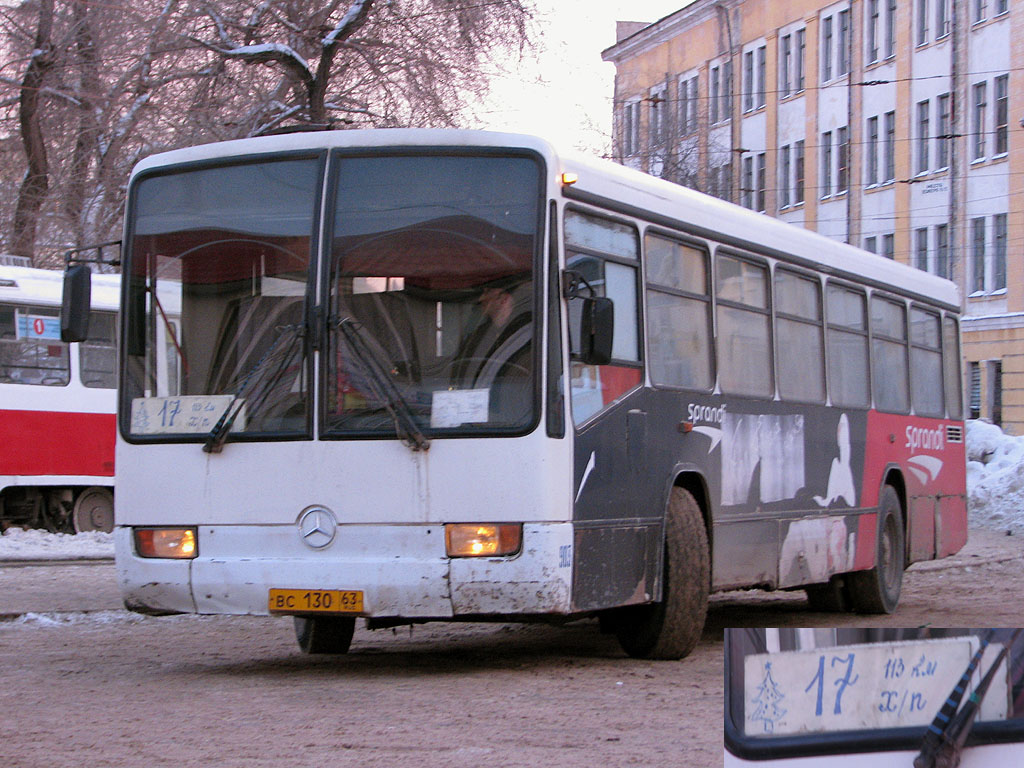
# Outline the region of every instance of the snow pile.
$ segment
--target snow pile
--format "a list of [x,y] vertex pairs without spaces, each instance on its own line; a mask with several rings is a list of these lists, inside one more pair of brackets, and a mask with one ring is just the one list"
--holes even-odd
[[969,524],[974,527],[1004,530],[1024,527],[1024,438],[1005,435],[999,427],[982,421],[968,421],[967,426],[967,476]]
[[18,528],[10,528],[0,536],[0,560],[31,560],[44,559],[51,560],[112,558],[114,553],[113,534],[96,531],[82,533],[75,535],[59,533],[55,534],[40,530],[25,530]]

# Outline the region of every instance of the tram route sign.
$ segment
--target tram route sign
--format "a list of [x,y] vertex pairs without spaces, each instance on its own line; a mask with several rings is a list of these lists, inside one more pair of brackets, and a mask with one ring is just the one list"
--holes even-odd
[[[754,655],[745,658],[745,731],[748,736],[761,736],[928,725],[956,683],[980,644],[976,635],[954,638],[855,645]],[[1006,719],[1008,708],[1008,687],[1005,661],[982,704],[980,720]],[[987,649],[967,695],[992,662],[999,650],[995,643]]]

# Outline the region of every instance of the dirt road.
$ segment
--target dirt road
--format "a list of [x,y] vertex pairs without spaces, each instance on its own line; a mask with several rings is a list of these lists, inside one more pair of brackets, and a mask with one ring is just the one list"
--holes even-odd
[[703,641],[692,656],[678,663],[630,661],[590,620],[561,627],[509,625],[435,625],[374,632],[358,629],[351,654],[337,658],[303,656],[297,651],[289,619],[206,617],[142,618],[118,610],[111,565],[0,567],[0,765],[21,767],[128,766],[481,766],[721,766],[722,652],[721,631],[724,626],[1017,626],[1023,617],[1018,592],[1024,580],[1024,539],[980,532],[955,559],[913,567],[906,575],[902,605],[893,617],[808,613],[802,594],[731,593],[715,597]]

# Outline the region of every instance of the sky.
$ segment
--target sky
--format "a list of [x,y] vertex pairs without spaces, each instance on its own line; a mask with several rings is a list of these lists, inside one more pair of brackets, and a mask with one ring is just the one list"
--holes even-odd
[[485,128],[541,135],[562,146],[598,154],[610,148],[614,65],[601,59],[601,52],[615,43],[616,21],[656,21],[689,4],[687,0],[536,0],[539,35],[536,54],[514,64],[506,75],[492,81],[490,103],[479,111]]

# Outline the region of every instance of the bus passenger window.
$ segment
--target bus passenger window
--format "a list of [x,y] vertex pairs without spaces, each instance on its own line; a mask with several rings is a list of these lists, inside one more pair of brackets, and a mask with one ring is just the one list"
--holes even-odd
[[909,412],[906,311],[902,304],[875,296],[871,302],[873,376],[876,408],[883,411],[903,413]]
[[0,382],[31,385],[64,386],[69,383],[70,375],[68,346],[60,341],[59,310],[40,307],[0,306]]
[[776,330],[777,335],[779,390],[782,399],[809,402],[825,402],[824,349],[820,287],[817,281],[780,269],[775,274]]
[[711,306],[708,282],[708,257],[706,251],[649,233],[645,238],[648,291],[647,298],[651,379],[656,384],[709,391],[715,382],[711,336]]
[[767,268],[735,257],[718,255],[716,259],[718,332],[717,337],[720,383],[723,392],[732,394],[771,397],[773,390],[771,344]]
[[943,319],[943,364],[945,399],[949,419],[963,419],[963,397],[961,380],[960,363],[959,329],[957,320],[951,316]]
[[861,292],[830,283],[827,290],[828,352],[829,385],[832,405],[848,407],[868,407],[870,403],[868,348],[865,297]]
[[80,345],[80,374],[83,385],[92,388],[105,388],[112,389],[116,387],[115,314],[108,312],[93,312],[90,319],[88,339]]
[[911,346],[912,400],[915,413],[920,416],[943,417],[944,411],[942,362],[939,315],[913,307],[910,314],[911,322]]

